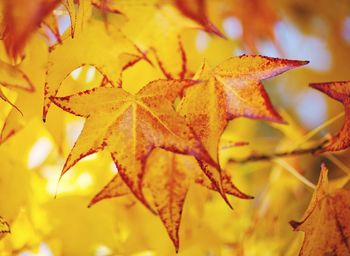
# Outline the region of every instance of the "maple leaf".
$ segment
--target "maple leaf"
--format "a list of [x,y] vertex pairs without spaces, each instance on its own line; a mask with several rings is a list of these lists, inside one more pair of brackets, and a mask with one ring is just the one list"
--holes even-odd
[[[154,151],[150,156],[147,162],[147,170],[145,179],[146,187],[150,189],[155,207],[155,208],[167,231],[177,251],[179,250],[179,230],[181,221],[181,217],[186,196],[190,185],[195,181],[199,184],[215,191],[217,191],[216,187],[212,185],[208,178],[204,175],[197,162],[192,156],[188,156],[176,154],[159,149]],[[233,184],[229,176],[227,175],[228,178],[223,187],[224,193],[228,193],[244,199],[250,199],[253,198],[239,191]]]
[[340,102],[344,105],[345,111],[345,119],[344,124],[342,128],[338,134],[332,137],[332,138],[319,152],[335,151],[344,150],[350,146],[350,132],[349,134],[350,128],[350,81],[343,81],[339,82],[315,83],[310,84],[311,87],[320,91],[326,94],[330,97]]
[[50,54],[47,67],[47,73],[44,92],[43,118],[45,121],[51,102],[49,99],[52,96],[56,96],[62,83],[67,76],[75,69],[85,65],[90,65],[95,67],[105,78],[107,82],[114,86],[119,86],[120,82],[121,72],[128,67],[145,57],[134,44],[129,41],[119,30],[112,30],[106,31],[102,22],[91,22],[83,31],[75,34],[74,38],[68,38],[60,45],[56,45]]
[[[160,149],[155,149],[150,155],[147,160],[144,183],[144,187],[150,190],[155,208],[156,212],[162,221],[175,247],[177,252],[179,248],[179,232],[181,217],[186,196],[190,185],[194,182],[213,191],[217,191],[217,189],[209,179],[204,175],[197,162],[193,157],[174,153]],[[129,194],[129,190],[119,175],[115,175],[111,181],[98,193],[94,197],[90,202],[89,207],[100,201],[105,199],[123,196]],[[223,175],[223,188],[224,192],[242,199],[251,199],[254,198],[241,192],[232,182],[229,174],[226,171]]]
[[203,28],[206,32],[211,33],[217,35],[221,37],[225,37],[224,36],[220,30],[210,21],[207,15],[206,5],[206,1],[204,0],[187,1],[185,0],[174,0],[175,5],[182,13],[184,15],[199,23]]
[[[35,89],[34,88],[31,82],[27,76],[18,66],[14,66],[0,60],[0,85],[12,89],[19,89],[25,91],[31,92]],[[14,107],[17,111],[21,112],[6,96],[0,88],[0,98]]]
[[123,180],[120,175],[115,175],[112,179],[112,180],[107,183],[93,198],[90,202],[88,206],[89,207],[90,207],[99,202],[103,200],[122,196],[130,194],[130,190]]
[[190,183],[191,183],[191,164],[186,156],[182,158],[171,152],[162,151],[158,150],[153,152],[148,160],[149,166],[147,170],[148,180],[146,175],[145,182],[148,181],[146,186],[150,189],[156,210],[174,244],[177,253],[179,247],[179,233],[178,235],[183,207]]
[[329,188],[327,173],[328,175],[328,170],[325,164],[322,164],[320,176],[318,184],[308,208],[305,213],[301,222],[292,221],[290,222],[294,230],[305,232],[305,238],[299,255],[315,256],[318,255],[326,255],[343,256],[350,255],[350,207],[350,191],[345,189],[338,189],[333,191]]
[[[222,133],[226,127],[228,120],[241,116],[258,119],[280,122],[283,120],[274,109],[261,83],[261,80],[274,76],[290,69],[308,63],[303,61],[284,60],[259,56],[240,56],[242,57],[232,58],[224,62],[213,69],[208,68],[205,64],[195,78],[204,81],[203,86],[189,88],[186,92],[183,101],[179,104],[178,111],[180,115],[184,116],[205,147],[211,155],[213,159],[218,159],[218,144]],[[204,178],[199,176],[196,181],[206,186],[219,192],[228,204],[226,197],[227,190],[236,196],[244,197],[242,193],[230,182],[230,177],[222,175],[220,169],[212,167],[204,162],[200,162],[201,168],[211,181],[209,182]],[[158,208],[159,213],[176,247],[178,247],[178,240],[176,236],[178,228],[179,219],[179,215],[173,223],[165,223],[166,217],[170,215],[169,212],[170,207],[164,218]],[[177,195],[178,203],[176,212],[182,211],[182,204],[186,195],[185,190],[182,186],[182,194]],[[108,190],[115,185],[112,181],[109,186],[96,197],[100,200],[104,197],[112,197]],[[187,167],[181,167],[185,169],[197,169],[198,164],[187,159]],[[181,156],[175,159],[182,164]],[[169,153],[168,158],[176,158]],[[210,95],[210,97],[203,97],[204,94]],[[168,156],[157,156],[163,159]],[[168,159],[171,164],[174,160]],[[155,168],[160,172],[161,168]],[[162,177],[169,177],[166,174]]]
[[189,18],[184,16],[173,4],[156,0],[148,1],[135,1],[115,2],[111,7],[116,8],[122,12],[128,20],[121,29],[129,37],[144,51],[152,51],[153,54],[161,69],[167,78],[184,77],[180,75],[186,72],[183,65],[184,51],[181,41],[181,34],[186,30],[199,28],[198,23]]
[[60,3],[60,0],[35,0],[31,1],[23,0],[13,0],[9,1],[4,1],[4,9],[3,11],[4,15],[3,19],[4,27],[4,41],[8,55],[14,59],[21,53],[28,39],[31,35],[39,26],[45,17],[54,10],[56,6]]
[[107,14],[109,13],[116,14],[123,14],[118,8],[113,6],[113,2],[112,2],[109,0],[91,0],[91,4],[95,7],[101,11],[104,22],[106,27],[108,26]]
[[51,32],[54,36],[57,41],[57,43],[61,44],[63,40],[60,33],[59,28],[59,27],[56,16],[54,14],[50,14],[52,15],[49,15],[43,20],[42,24],[46,26]]
[[[282,122],[282,119],[273,107],[260,80],[266,79],[308,62],[302,61],[287,60],[258,56],[245,56],[230,58],[212,69],[205,64],[195,78],[203,82],[201,86],[189,88],[186,92],[182,102],[178,105],[178,111],[187,121],[212,157],[219,162],[218,147],[221,135],[225,129],[228,121],[238,117],[245,117],[269,121]],[[159,194],[175,196],[177,204],[170,206],[174,199],[169,199],[166,205],[166,199],[160,197],[155,191],[167,188],[167,184],[177,184],[177,179],[167,183],[156,182],[157,189],[153,189],[155,197],[154,201],[161,200],[156,208],[167,229],[169,234],[173,241],[176,248],[178,247],[178,240],[177,235],[183,204],[188,185],[180,186],[181,193],[174,195],[168,191]],[[201,176],[196,177],[196,181],[207,187],[219,192],[229,205],[226,195],[227,191],[236,196],[243,198],[249,198],[238,190],[232,183],[230,178],[224,175],[219,168],[211,166],[204,162],[199,161],[201,168],[210,180]],[[180,161],[176,170],[190,169],[195,171],[199,164],[188,159],[185,166],[180,156],[176,157],[170,153],[163,156],[159,152],[156,159],[169,159],[161,161],[170,163]],[[117,185],[112,182],[92,201],[113,197],[110,192],[117,191]],[[168,170],[167,165],[163,164],[162,169],[158,165],[160,160],[154,160],[155,169],[159,172]],[[162,177],[169,177],[166,172]],[[202,95],[211,95],[206,98]],[[115,190],[111,189],[115,185]],[[153,185],[150,183],[151,190]]]
[[[14,103],[21,111],[24,114],[22,115],[15,109],[11,109],[7,115],[1,130],[0,139],[0,143],[3,143],[13,136],[34,119],[42,112],[43,102],[43,95],[45,79],[45,66],[48,54],[46,42],[39,36],[34,36],[27,45],[28,49],[31,49],[26,55],[22,62],[17,65],[9,67],[17,70],[13,79],[9,72],[6,76],[1,76],[8,88],[13,89],[17,94],[16,100]],[[64,134],[64,130],[63,114],[58,111],[52,111],[50,119],[45,125],[59,146],[61,146]]]
[[[270,4],[269,1],[263,0],[250,0],[248,1],[237,0],[233,1],[228,1],[223,9],[223,16],[233,16],[237,17],[240,21],[242,25],[242,33],[243,31],[242,39],[244,43],[248,50],[252,53],[258,53],[257,42],[262,39],[266,39],[270,40],[276,44],[276,41],[274,33],[274,25],[278,22],[278,18],[275,11]],[[275,45],[278,47],[280,45]]]
[[175,152],[192,155],[201,160],[217,166],[216,162],[212,160],[183,118],[176,113],[172,105],[173,102],[184,89],[196,83],[196,81],[188,80],[175,80],[171,81],[163,80],[158,80],[149,83],[134,96],[120,88],[97,88],[66,97],[50,97],[55,104],[64,110],[78,116],[82,116],[87,119],[83,129],[69,155],[63,168],[61,177],[78,161],[82,158],[105,148],[109,150],[123,180],[138,199],[147,206],[150,207],[142,192],[142,184],[145,161],[154,147],[160,147]]
[[[309,62],[273,58],[261,56],[249,56],[243,55],[239,57],[233,57],[223,62],[214,68],[210,68],[207,64],[203,64],[201,69],[194,78],[204,82],[202,86],[190,88],[186,91],[185,96],[179,107],[179,113],[186,118],[187,122],[194,130],[213,159],[216,159],[219,163],[218,147],[221,136],[225,129],[229,120],[239,117],[244,117],[255,119],[277,122],[283,122],[282,118],[273,107],[265,90],[260,81],[280,74],[288,70],[308,63]],[[226,198],[222,188],[220,170],[199,161],[203,170],[226,201]],[[208,95],[206,98],[202,95]]]
[[11,89],[19,89],[30,92],[34,91],[34,87],[32,83],[26,74],[22,71],[18,65],[12,65],[0,60],[0,84],[5,87],[7,87]]

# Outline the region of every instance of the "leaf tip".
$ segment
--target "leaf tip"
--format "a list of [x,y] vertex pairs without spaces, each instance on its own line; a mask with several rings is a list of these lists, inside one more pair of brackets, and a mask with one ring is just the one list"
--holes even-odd
[[297,231],[297,229],[300,225],[302,223],[293,220],[291,221],[289,221],[289,223],[295,232],[296,229]]

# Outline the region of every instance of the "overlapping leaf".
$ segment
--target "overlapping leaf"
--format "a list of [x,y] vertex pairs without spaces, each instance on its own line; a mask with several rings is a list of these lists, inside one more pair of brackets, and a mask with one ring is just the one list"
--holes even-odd
[[304,242],[299,255],[315,256],[320,255],[328,255],[343,256],[350,255],[350,191],[345,189],[331,190],[328,184],[328,168],[323,164],[321,170],[319,181],[315,192],[307,210],[306,211],[303,218],[300,222],[292,221],[291,224],[295,230],[305,232]]
[[341,82],[318,83],[310,84],[311,87],[321,91],[326,94],[330,97],[340,102],[344,105],[345,111],[345,119],[343,127],[337,135],[333,136],[329,143],[326,145],[324,147],[320,152],[335,151],[344,150],[350,146],[350,81],[345,81]]
[[218,165],[210,157],[183,118],[175,112],[172,103],[185,88],[194,84],[192,80],[174,81],[159,80],[151,82],[143,88],[135,95],[130,94],[120,88],[97,88],[79,93],[74,95],[60,98],[51,97],[52,101],[58,106],[66,111],[79,116],[83,116],[87,119],[82,132],[67,159],[63,169],[62,175],[78,161],[82,158],[105,148],[109,150],[123,180],[138,199],[148,206],[149,204],[145,198],[142,189],[142,182],[144,174],[144,167],[146,159],[154,147],[161,147],[175,152],[193,155],[197,158],[214,165]]
[[[21,113],[14,108],[10,110],[1,129],[0,142],[2,143],[18,132],[34,119],[41,115],[43,104],[43,94],[45,79],[45,65],[47,61],[48,54],[46,42],[40,37],[34,36],[26,46],[31,48],[24,59],[20,64],[15,66],[19,71],[18,76],[20,79],[23,75],[23,83],[21,80],[8,78],[8,81],[15,81],[17,85],[28,84],[30,89],[21,89],[16,86],[9,87],[17,92],[17,96],[14,104],[20,109]],[[50,119],[46,125],[52,135],[57,143],[57,145],[61,145],[64,132],[63,128],[62,115],[61,111],[53,111]]]
[[[20,89],[25,91],[32,92],[34,89],[32,83],[27,76],[18,66],[14,66],[0,60],[0,85],[6,87],[14,89]],[[19,110],[6,96],[0,88],[0,98],[5,101],[7,102],[19,111]]]
[[92,22],[80,33],[76,33],[73,38],[67,38],[61,45],[57,45],[50,54],[48,62],[47,74],[45,86],[44,100],[43,117],[45,119],[51,103],[49,99],[52,96],[56,96],[61,85],[65,78],[75,69],[84,65],[88,65],[95,66],[98,71],[105,77],[107,82],[114,86],[120,85],[120,78],[123,68],[130,66],[130,63],[134,63],[143,57],[135,45],[130,42],[127,38],[117,30],[113,30],[106,31],[102,22]]
[[3,0],[3,11],[4,15],[3,19],[4,33],[4,41],[9,57],[15,58],[22,53],[22,51],[28,39],[31,35],[39,26],[45,17],[54,10],[54,9],[60,2],[60,0],[37,0],[29,1],[23,0],[9,1]]
[[[150,190],[156,212],[164,224],[170,237],[173,242],[177,252],[179,248],[179,230],[183,208],[189,186],[194,182],[209,189],[217,192],[217,187],[204,175],[197,162],[193,157],[177,154],[160,149],[155,149],[148,158],[146,168],[144,187]],[[91,200],[90,206],[102,200],[110,198],[123,196],[129,193],[128,189],[120,177],[120,175],[115,175],[111,181]],[[231,176],[224,171],[222,184],[224,193],[232,195],[242,199],[251,199],[254,198],[241,192],[232,182]]]
[[[206,64],[203,65],[201,70],[196,77],[204,83],[202,87],[194,87],[187,90],[183,101],[179,107],[179,111],[186,119],[211,155],[213,159],[219,159],[218,152],[218,147],[221,136],[227,125],[228,121],[238,117],[244,117],[255,119],[277,122],[283,121],[272,105],[264,88],[260,81],[275,76],[288,70],[305,64],[308,62],[272,58],[260,56],[244,56],[230,58],[212,69]],[[202,168],[224,198],[226,197],[222,189],[220,171],[204,163],[200,163]]]
[[204,0],[187,1],[185,0],[174,0],[174,3],[177,8],[182,12],[182,14],[194,20],[200,24],[203,28],[205,31],[210,33],[215,34],[221,37],[224,37],[222,33],[209,19],[207,13],[206,5],[206,1]]
[[[306,62],[284,60],[255,56],[243,56],[239,58],[232,58],[212,69],[205,64],[202,68],[196,78],[202,82],[201,86],[192,87],[187,90],[183,101],[179,104],[178,111],[180,115],[184,116],[213,159],[218,159],[218,145],[222,134],[229,120],[240,116],[273,121],[282,121],[270,102],[260,80],[276,75],[294,67],[304,64]],[[189,185],[194,180],[201,185],[219,192],[227,202],[226,193],[245,199],[251,198],[238,190],[227,173],[222,173],[219,168],[213,167],[202,161],[197,162],[193,157],[180,155],[159,150],[152,154],[147,163],[148,182],[145,186],[151,190],[156,210],[163,222],[177,250],[179,246],[178,233],[183,205]],[[106,198],[124,195],[124,189],[119,179],[116,175],[111,182],[99,193],[94,197],[92,204]],[[206,175],[202,174],[202,169]]]
[[127,20],[121,28],[124,34],[133,40],[142,50],[154,53],[155,62],[157,62],[167,78],[176,78],[182,76],[179,74],[186,72],[183,65],[184,51],[181,41],[181,34],[187,29],[192,29],[201,28],[202,26],[190,18],[185,16],[172,4],[165,1],[154,0],[146,1],[133,0],[131,1],[94,1],[96,6],[100,6],[102,11],[106,12],[110,9],[111,13],[121,12]]
[[233,16],[238,18],[241,23],[242,27],[242,39],[244,44],[249,52],[254,53],[258,53],[257,44],[258,40],[266,39],[276,43],[274,32],[274,27],[278,21],[277,13],[270,4],[270,2],[266,0],[249,0],[251,1],[237,0],[233,1],[224,1],[224,5],[223,12],[224,16],[229,17]]

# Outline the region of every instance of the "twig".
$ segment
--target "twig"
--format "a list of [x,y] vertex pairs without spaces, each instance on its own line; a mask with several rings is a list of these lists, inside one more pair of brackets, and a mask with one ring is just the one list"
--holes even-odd
[[278,152],[271,154],[253,154],[245,158],[241,159],[230,158],[228,161],[230,162],[228,163],[244,163],[251,162],[264,161],[268,161],[277,158],[288,157],[292,156],[309,154],[313,154],[322,149],[325,144],[329,142],[328,140],[324,140],[324,141],[317,145],[309,148],[305,148],[297,149],[290,151],[282,152]]
[[293,150],[298,148],[303,144],[321,131],[325,128],[332,124],[341,118],[345,115],[345,112],[342,112],[336,116],[333,117],[322,124],[309,132],[298,141],[294,145],[292,149],[294,149]]
[[287,171],[304,184],[312,190],[315,190],[316,186],[315,184],[314,184],[298,172],[294,167],[289,164],[285,160],[281,159],[274,159],[274,162],[279,164],[281,166]]

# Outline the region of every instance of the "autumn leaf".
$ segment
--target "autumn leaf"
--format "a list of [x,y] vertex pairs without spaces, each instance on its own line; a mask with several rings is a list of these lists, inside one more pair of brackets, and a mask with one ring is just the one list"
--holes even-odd
[[[158,150],[154,150],[148,159],[145,180],[146,186],[151,192],[155,208],[167,231],[177,251],[179,250],[179,231],[184,203],[190,185],[195,181],[199,184],[215,191],[217,191],[217,189],[203,173],[195,159],[191,156],[181,155],[159,149]],[[223,187],[224,193],[232,194],[237,197],[244,199],[251,199],[251,197],[238,190],[233,184],[230,177],[227,174]]]
[[142,187],[145,161],[154,147],[160,147],[175,152],[193,155],[197,158],[214,165],[218,165],[210,157],[183,119],[174,110],[172,103],[185,88],[197,82],[190,80],[177,81],[157,80],[150,83],[140,90],[136,95],[132,95],[120,88],[97,88],[66,97],[51,97],[52,101],[62,109],[75,115],[87,118],[84,128],[69,155],[63,168],[62,175],[65,173],[83,157],[105,149],[109,150],[123,180],[138,199],[147,206],[149,205],[143,194]]
[[350,81],[343,81],[341,82],[315,83],[310,84],[311,87],[320,91],[326,94],[330,97],[340,102],[344,105],[345,111],[345,120],[342,128],[338,134],[332,137],[332,138],[319,152],[337,151],[347,149],[350,145],[350,132],[349,134],[350,128]]
[[[227,194],[243,199],[252,199],[255,197],[246,194],[242,192],[233,184],[231,175],[229,174],[227,170],[222,170],[221,180],[222,186],[222,188],[225,194]],[[207,176],[206,176],[202,173],[200,173],[196,176],[195,181],[196,183],[214,191],[219,192],[215,184],[209,180]]]
[[214,34],[221,37],[225,37],[224,36],[220,30],[210,21],[207,15],[206,5],[206,1],[204,0],[187,1],[185,0],[174,0],[174,3],[176,7],[180,10],[182,14],[194,20],[200,24],[206,32]]
[[[187,122],[193,129],[213,158],[219,162],[218,147],[221,136],[225,129],[229,120],[240,117],[277,122],[283,122],[280,116],[273,107],[263,86],[261,80],[273,77],[290,69],[306,64],[308,62],[281,59],[259,56],[248,56],[244,55],[239,57],[233,57],[223,62],[214,68],[210,68],[207,64],[203,64],[202,68],[194,78],[204,82],[201,87],[194,87],[187,90],[184,98],[179,107],[179,113],[186,118]],[[225,194],[222,188],[220,171],[200,161],[201,167],[225,199]],[[202,95],[208,95],[206,98]]]
[[308,208],[305,213],[303,218],[300,222],[292,221],[290,222],[294,230],[304,232],[305,236],[300,255],[314,256],[319,255],[326,255],[343,256],[350,255],[350,206],[350,190],[342,189],[331,190],[328,183],[328,170],[324,163],[321,168],[321,170],[319,181]]
[[179,233],[178,235],[181,219],[182,211],[186,196],[191,180],[191,171],[189,168],[191,163],[186,156],[182,158],[173,153],[159,150],[155,150],[148,159],[150,164],[147,171],[148,179],[146,175],[147,186],[151,192],[156,210],[174,244],[176,251],[179,249]]
[[118,30],[113,30],[106,31],[102,22],[92,22],[89,26],[79,33],[76,33],[73,38],[68,38],[61,44],[56,45],[50,54],[48,62],[44,96],[43,117],[44,121],[52,101],[48,99],[52,96],[56,96],[62,83],[71,72],[80,67],[86,65],[94,66],[106,79],[112,86],[119,86],[121,73],[125,67],[129,67],[144,57],[137,47],[132,43]]
[[54,14],[50,14],[52,15],[48,15],[43,21],[42,24],[46,26],[52,33],[56,39],[57,41],[57,43],[61,44],[63,39],[62,38],[60,33],[59,28],[58,22],[56,17]]
[[144,51],[153,52],[152,56],[155,60],[154,63],[158,63],[166,78],[181,78],[181,74],[185,73],[187,70],[184,71],[184,50],[181,39],[182,34],[187,30],[199,28],[198,23],[189,18],[184,16],[173,4],[167,3],[159,3],[159,0],[153,0],[151,1],[127,1],[116,4],[121,12],[125,15],[128,20],[122,28],[122,31],[130,38]]
[[251,0],[247,1],[241,0],[236,0],[234,1],[230,1],[224,2],[226,8],[222,8],[223,16],[227,17],[237,17],[241,23],[242,27],[242,39],[246,49],[251,53],[256,54],[258,51],[257,46],[257,42],[262,39],[269,40],[273,42],[279,50],[279,46],[276,41],[274,32],[274,28],[278,20],[277,13],[270,4],[268,0]]
[[107,16],[109,13],[114,14],[122,14],[122,12],[117,8],[119,7],[114,7],[111,1],[109,0],[91,0],[91,4],[95,7],[99,9],[101,11],[104,22],[106,27],[108,27],[108,20]]
[[[5,62],[0,60],[0,85],[6,87],[10,89],[17,89],[29,92],[35,91],[32,83],[26,74],[17,66],[11,65]],[[21,113],[21,112],[16,105],[11,102],[6,96],[0,88],[0,98],[14,107],[17,111]]]
[[32,83],[26,74],[17,66],[11,65],[3,61],[0,61],[0,85],[13,89],[15,88],[27,91],[33,91],[34,87]]
[[[7,113],[1,128],[0,143],[3,143],[23,129],[40,114],[41,116],[43,105],[43,95],[45,79],[45,63],[46,65],[48,55],[47,46],[43,40],[39,36],[34,36],[26,46],[32,49],[26,56],[20,64],[13,67],[20,71],[17,73],[18,79],[12,78],[8,74],[7,83],[11,83],[10,89],[17,92],[17,96],[14,103],[21,111],[24,114],[22,115],[14,108]],[[45,125],[60,147],[62,144],[62,137],[64,137],[64,125],[61,111],[52,111],[50,120]],[[21,89],[22,86],[26,86],[27,89]],[[21,86],[21,87],[15,86],[16,84]]]
[[[348,76],[348,60],[350,56],[350,6],[348,1],[260,0],[34,0],[0,0],[0,255],[175,255],[174,248],[182,255],[299,255],[349,255],[349,155],[348,116],[348,82],[332,82],[311,85],[340,102],[322,101],[322,95],[303,87],[309,81],[321,81],[326,77],[340,78]],[[288,221],[302,215],[309,196],[305,186],[313,190],[315,186],[310,180],[321,157],[327,158],[334,169],[328,184],[324,169],[312,201],[301,222],[291,222],[299,232],[292,232]],[[259,54],[271,53],[292,58],[309,59],[314,63],[310,67],[277,77],[280,73],[301,66],[307,62],[260,56],[231,57],[245,52]],[[329,128],[343,126],[338,134],[323,136]],[[346,110],[326,120],[325,112],[337,112],[340,105]],[[87,199],[96,192],[89,205],[105,200],[102,204],[86,209]],[[328,154],[309,156],[320,149]],[[241,191],[256,195],[256,200],[240,200],[253,198]],[[246,147],[232,148],[248,143]]]
[[99,202],[102,200],[118,197],[130,194],[130,190],[123,180],[120,175],[115,175],[112,180],[101,189],[93,198],[90,202],[88,206],[89,207],[90,207]]
[[[191,184],[195,182],[200,185],[209,189],[217,192],[217,188],[214,185],[202,171],[197,162],[192,156],[188,156],[177,154],[161,149],[154,149],[147,160],[144,183],[144,188],[150,190],[156,212],[159,216],[167,230],[170,237],[174,244],[176,251],[179,251],[179,231],[184,203],[186,198],[187,192]],[[102,200],[127,195],[129,191],[118,173],[90,202],[89,207]],[[223,188],[224,192],[242,199],[251,199],[254,198],[243,193],[232,183],[231,176],[226,172],[224,172],[223,179]]]
[[4,15],[3,19],[4,25],[4,41],[8,55],[14,59],[21,54],[24,47],[27,41],[32,34],[38,28],[45,17],[54,10],[56,6],[60,3],[60,0],[37,0],[33,1],[21,0],[14,0],[12,1],[3,1]]

